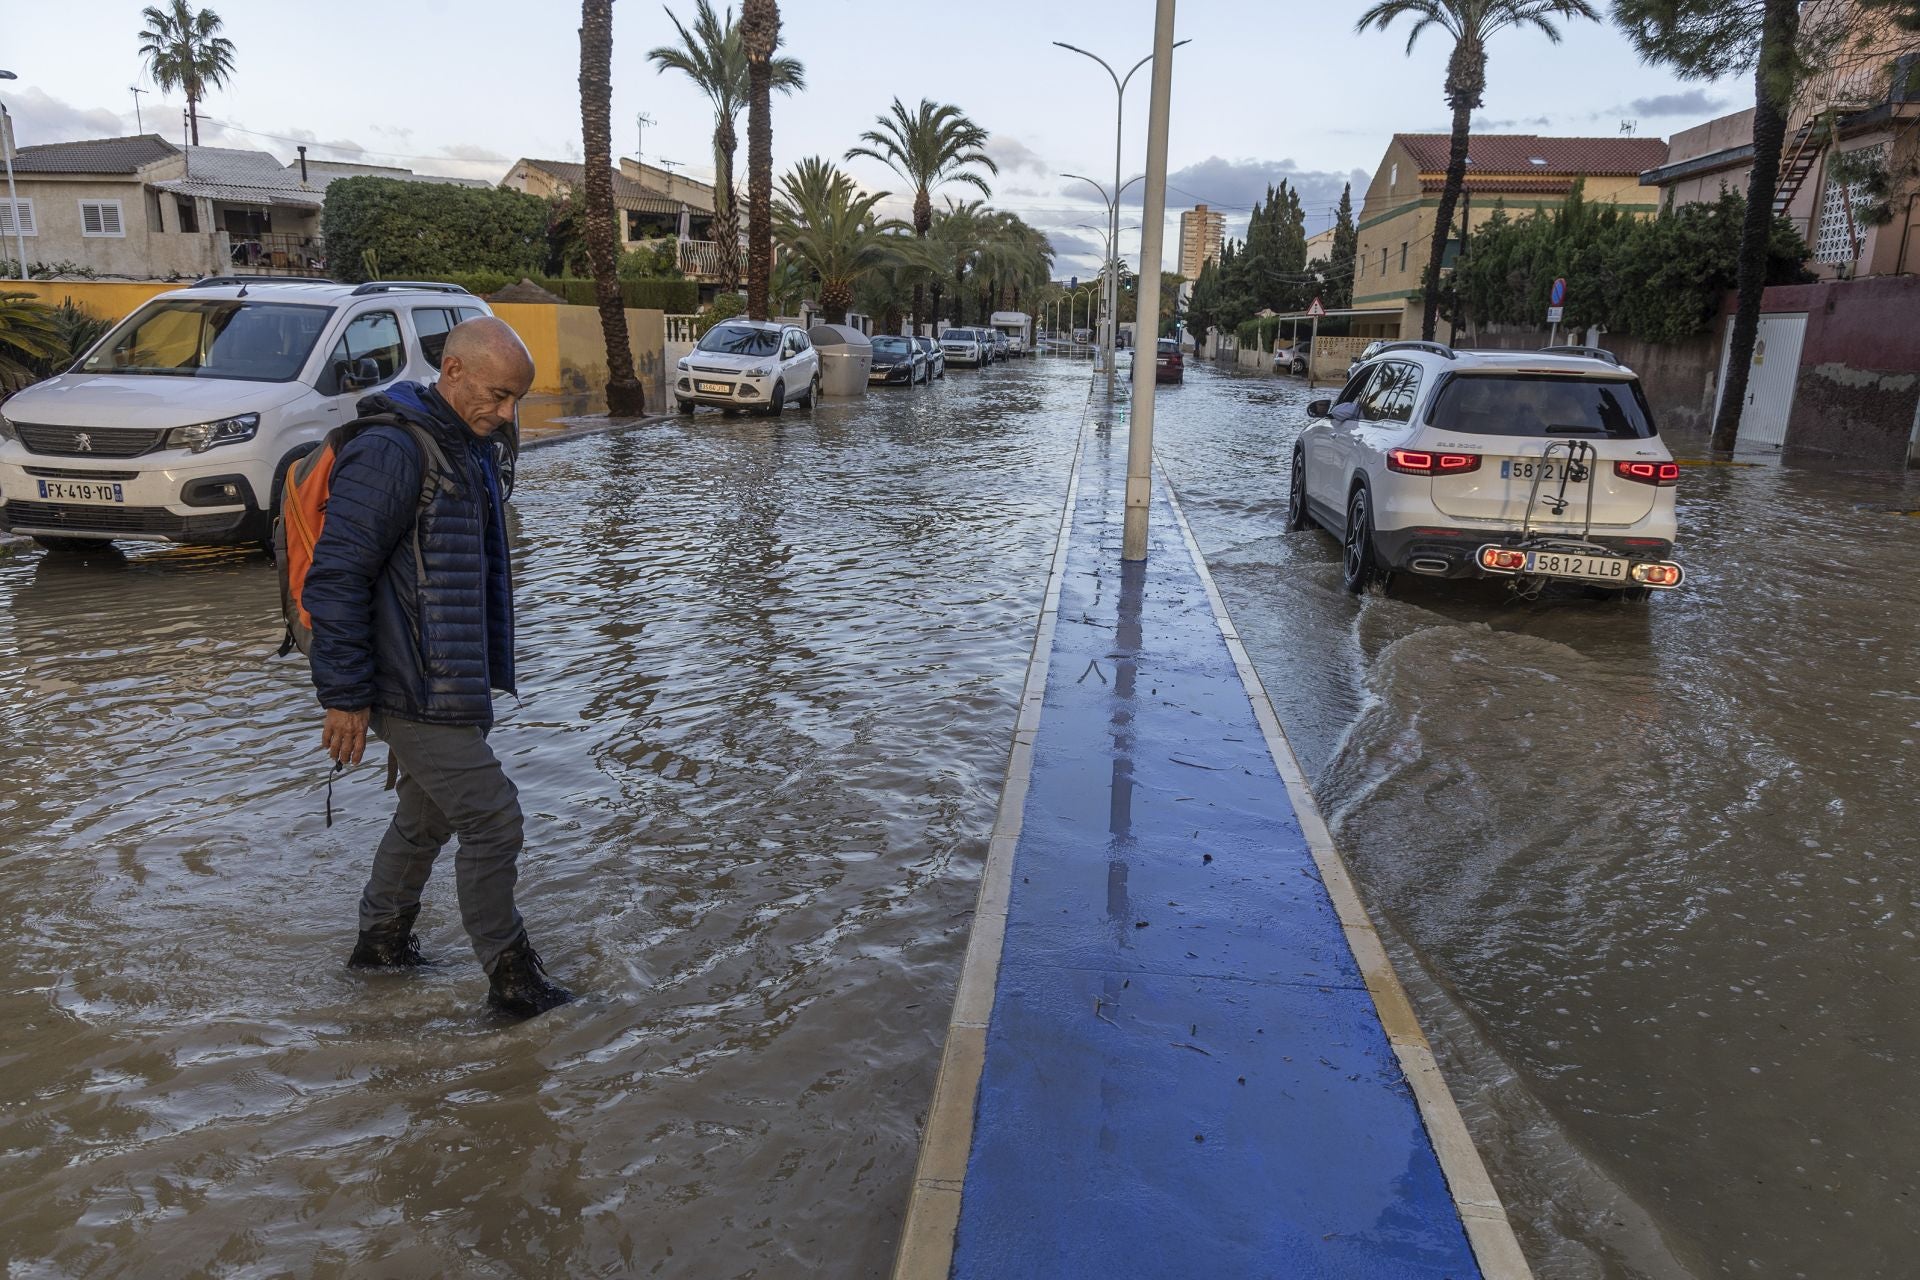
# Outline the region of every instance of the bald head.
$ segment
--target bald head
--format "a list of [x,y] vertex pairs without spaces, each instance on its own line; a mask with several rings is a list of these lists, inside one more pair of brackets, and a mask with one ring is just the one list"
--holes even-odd
[[447,335],[441,361],[441,375],[437,387],[441,395],[477,435],[486,436],[512,420],[519,400],[527,394],[535,374],[534,363],[523,342],[509,325],[494,316],[483,316],[455,325]]

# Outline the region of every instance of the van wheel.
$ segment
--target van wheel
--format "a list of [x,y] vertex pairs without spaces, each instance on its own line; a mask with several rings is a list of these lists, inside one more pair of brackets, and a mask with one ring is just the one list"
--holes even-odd
[[1349,503],[1342,547],[1342,580],[1347,592],[1361,594],[1376,580],[1385,581],[1385,575],[1379,568],[1374,541],[1374,527],[1368,491],[1362,486],[1354,491]]
[[517,460],[520,442],[517,426],[510,424],[495,432],[491,441],[495,454],[495,461],[500,487],[502,501],[510,499],[514,491],[517,474]]
[[786,393],[784,381],[775,383],[768,405],[762,410],[763,416],[774,417],[780,416],[784,409]]
[[112,540],[51,536],[36,536],[32,540],[49,552],[81,555],[114,549]]
[[1285,528],[1288,533],[1305,531],[1310,525],[1307,506],[1307,493],[1303,450],[1296,449],[1293,456]]

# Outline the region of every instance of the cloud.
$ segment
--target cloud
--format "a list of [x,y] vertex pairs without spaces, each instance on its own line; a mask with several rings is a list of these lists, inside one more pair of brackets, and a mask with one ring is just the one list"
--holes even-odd
[[1666,94],[1634,100],[1619,110],[1636,116],[1657,117],[1688,116],[1708,117],[1716,114],[1727,105],[1724,99],[1711,97],[1705,90],[1695,89],[1686,92]]
[[983,149],[995,163],[1003,176],[1025,170],[1044,175],[1050,172],[1050,167],[1043,158],[1012,135],[996,134],[991,136]]
[[[37,88],[31,88],[9,97],[8,106],[14,125],[16,144],[23,146],[134,134],[132,112],[123,117],[110,109],[73,107]],[[169,117],[149,102],[145,122],[151,126]],[[153,126],[149,132],[164,132]]]
[[[1507,131],[1521,129],[1552,128],[1553,120],[1545,115],[1529,118],[1495,120],[1483,118],[1475,118],[1470,126],[1476,131]],[[1429,131],[1438,133],[1450,133],[1451,125]]]
[[494,164],[501,164],[509,162],[509,157],[489,148],[473,144],[453,144],[441,148],[441,153],[451,159],[466,162]]
[[[1352,183],[1356,207],[1371,175],[1359,168],[1345,173],[1304,169],[1294,160],[1229,159],[1215,156],[1168,173],[1168,213],[1202,202],[1227,213],[1229,235],[1242,234],[1252,206],[1265,199],[1267,188],[1285,181],[1300,194],[1309,234],[1331,225],[1343,185]],[[1137,207],[1143,200],[1139,183],[1124,191],[1122,204]],[[1062,191],[1084,199],[1088,188],[1076,182],[1077,191]]]
[[1049,229],[1044,232],[1057,257],[1087,257],[1098,263],[1104,252],[1104,242],[1096,240],[1090,236],[1082,236],[1072,232]]

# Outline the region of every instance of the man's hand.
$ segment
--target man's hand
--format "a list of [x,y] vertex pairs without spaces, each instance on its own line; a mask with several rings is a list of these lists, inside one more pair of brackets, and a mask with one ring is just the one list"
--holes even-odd
[[356,710],[326,709],[322,738],[324,748],[336,765],[359,764],[363,758],[370,717],[370,707]]

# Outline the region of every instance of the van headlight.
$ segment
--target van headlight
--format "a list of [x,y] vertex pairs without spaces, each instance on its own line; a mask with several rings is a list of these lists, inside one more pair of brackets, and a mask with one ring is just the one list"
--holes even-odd
[[169,432],[166,445],[171,448],[187,448],[197,454],[220,445],[252,439],[256,433],[260,418],[259,413],[250,413],[209,422],[176,428]]

